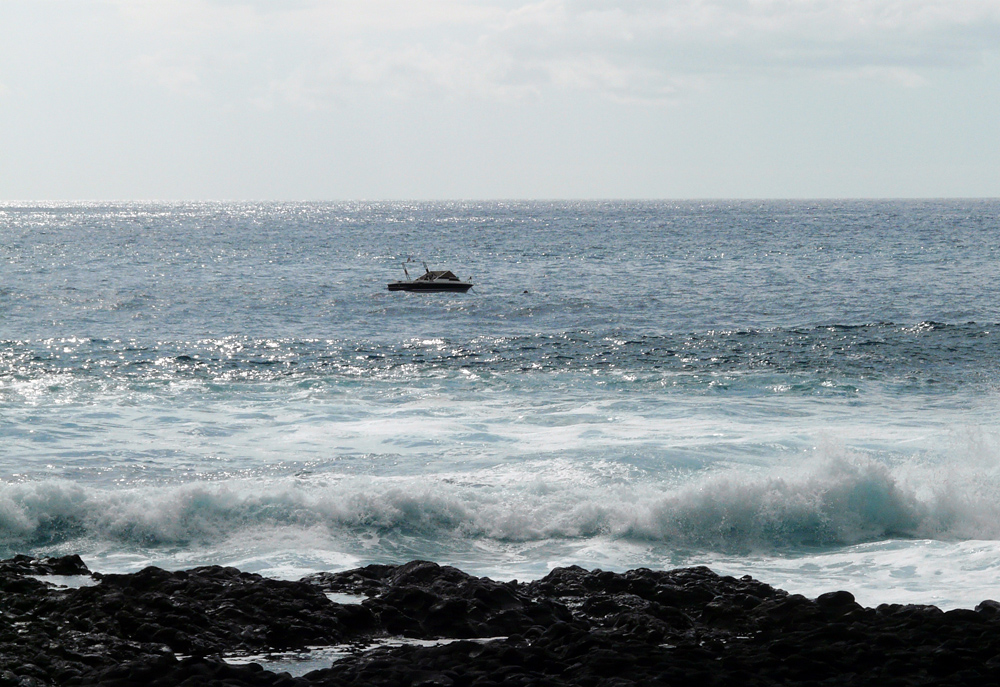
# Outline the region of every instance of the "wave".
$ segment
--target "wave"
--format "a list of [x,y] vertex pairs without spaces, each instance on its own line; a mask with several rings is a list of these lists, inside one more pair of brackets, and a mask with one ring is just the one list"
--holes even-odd
[[502,480],[438,477],[377,479],[289,478],[265,483],[248,479],[109,491],[53,480],[0,486],[0,546],[12,551],[78,542],[102,542],[115,547],[186,547],[221,541],[236,534],[257,533],[263,538],[279,528],[322,529],[348,547],[365,540],[401,538],[432,544],[462,540],[512,544],[597,538],[659,543],[672,548],[728,552],[766,551],[815,546],[839,546],[901,538],[956,540],[1000,538],[1000,477],[989,469],[960,472],[940,466],[909,475],[868,459],[842,456],[813,467],[783,469],[786,474],[752,474],[731,470],[672,487],[659,483],[595,483],[569,477],[546,479],[536,476]]
[[994,361],[1000,353],[999,326],[973,323],[951,324],[927,321],[911,325],[884,323],[857,325],[834,324],[799,328],[717,330],[672,334],[631,334],[583,331],[450,340],[440,338],[418,339],[392,343],[348,340],[268,339],[240,337],[149,344],[127,341],[81,338],[0,342],[0,397],[35,379],[55,388],[71,384],[90,384],[104,389],[150,390],[188,380],[206,386],[282,381],[297,385],[412,381],[467,374],[495,377],[582,372],[604,375],[635,374],[659,385],[665,376],[782,376],[794,379],[832,379],[848,385],[875,381],[943,391],[975,384],[997,385]]

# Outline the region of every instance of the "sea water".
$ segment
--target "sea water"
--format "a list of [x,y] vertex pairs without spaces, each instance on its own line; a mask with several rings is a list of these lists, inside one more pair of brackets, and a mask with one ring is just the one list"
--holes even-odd
[[[284,203],[0,203],[0,555],[80,553],[92,569],[109,572],[224,564],[283,578],[368,564],[428,559],[499,579],[530,579],[569,563],[612,570],[705,565],[809,595],[846,588],[868,605],[886,601],[965,606],[1000,596],[1000,285],[1000,201]],[[476,283],[467,294],[387,292],[386,282],[424,272],[422,262]]]

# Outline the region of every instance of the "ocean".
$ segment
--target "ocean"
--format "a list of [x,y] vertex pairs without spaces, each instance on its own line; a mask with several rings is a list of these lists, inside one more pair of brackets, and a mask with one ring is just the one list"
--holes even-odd
[[[849,589],[865,605],[894,601],[964,608],[1000,595],[1000,280],[1000,201],[996,200],[840,201],[225,203],[92,202],[0,203],[0,556],[79,553],[93,570],[115,572],[221,564],[292,580],[314,571],[427,559],[498,579],[533,579],[565,564],[614,570],[702,565],[811,596],[835,589]],[[409,270],[448,269],[476,284],[467,294],[387,292],[409,257]]]

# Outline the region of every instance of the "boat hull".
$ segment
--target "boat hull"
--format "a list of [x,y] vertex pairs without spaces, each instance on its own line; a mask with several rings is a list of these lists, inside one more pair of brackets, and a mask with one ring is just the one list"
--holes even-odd
[[463,293],[468,291],[474,285],[470,283],[454,281],[427,281],[425,282],[415,281],[390,282],[387,287],[389,291],[434,292],[458,292]]

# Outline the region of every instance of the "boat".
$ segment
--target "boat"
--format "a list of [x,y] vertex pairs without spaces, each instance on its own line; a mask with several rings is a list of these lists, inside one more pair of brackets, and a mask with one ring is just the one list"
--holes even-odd
[[452,272],[448,270],[441,270],[431,271],[424,262],[425,273],[412,280],[406,268],[406,263],[403,263],[403,268],[407,278],[405,280],[390,282],[387,287],[389,291],[436,292],[466,292],[474,285],[470,282],[462,281]]

